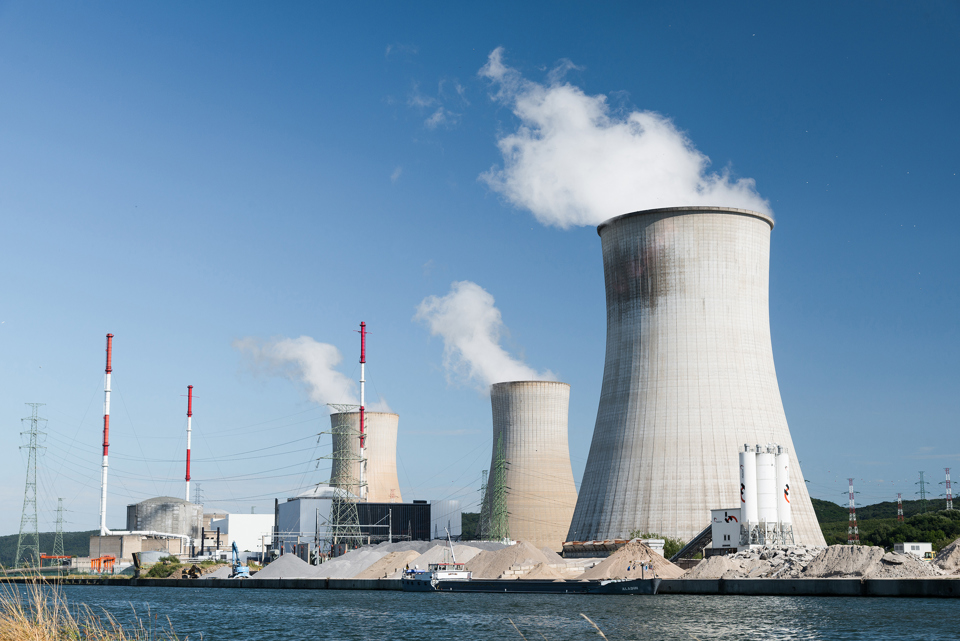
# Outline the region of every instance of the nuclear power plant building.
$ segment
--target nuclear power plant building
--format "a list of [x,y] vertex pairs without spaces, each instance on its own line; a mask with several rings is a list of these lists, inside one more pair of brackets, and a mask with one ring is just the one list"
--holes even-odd
[[[399,416],[393,413],[365,412],[365,457],[367,462],[365,472],[366,492],[363,500],[373,503],[402,503],[396,465]],[[358,484],[361,477],[360,446],[360,427],[359,412],[331,413],[334,452],[349,451],[351,456],[341,459],[334,459],[331,477],[331,484],[359,496]]]
[[[567,383],[544,381],[500,382],[491,386],[493,428],[493,451],[483,511],[487,523],[497,518],[497,503],[503,501],[507,520],[507,534],[511,539],[529,541],[539,548],[547,546],[556,551],[561,551],[577,499],[568,446],[568,412],[570,387]],[[496,493],[498,484],[502,489],[499,502]],[[502,479],[497,478],[502,469]],[[498,466],[498,458],[504,463]]]
[[715,207],[679,207],[635,212],[610,219],[598,227],[602,245],[607,307],[607,342],[602,388],[594,432],[576,507],[566,540],[577,541],[623,538],[636,531],[689,540],[710,523],[710,509],[740,507],[737,454],[745,445],[776,443],[788,448],[790,459],[790,498],[796,544],[825,545],[804,481],[782,405],[772,353],[768,302],[770,236],[774,223],[770,216],[752,211]]

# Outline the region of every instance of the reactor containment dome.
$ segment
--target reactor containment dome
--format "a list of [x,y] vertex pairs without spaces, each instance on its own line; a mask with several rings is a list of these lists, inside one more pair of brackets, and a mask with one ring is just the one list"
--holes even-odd
[[689,540],[710,523],[710,509],[739,505],[737,469],[730,464],[730,455],[744,443],[777,443],[788,448],[793,530],[797,545],[826,545],[805,486],[783,409],[772,354],[768,302],[771,217],[751,211],[717,207],[678,207],[641,211],[613,218],[600,225],[607,307],[606,355],[598,414],[576,508],[567,538],[575,541],[623,538],[636,531]]

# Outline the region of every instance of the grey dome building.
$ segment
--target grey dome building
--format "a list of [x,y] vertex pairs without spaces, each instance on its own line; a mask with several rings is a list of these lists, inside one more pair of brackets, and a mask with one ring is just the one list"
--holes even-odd
[[622,538],[636,530],[689,540],[710,522],[710,509],[740,506],[737,454],[744,444],[775,443],[789,447],[792,515],[797,544],[825,545],[801,472],[782,405],[772,353],[768,302],[771,217],[757,212],[719,207],[679,207],[635,212],[610,219],[598,227],[602,245],[607,308],[606,356],[598,413],[575,513],[566,539],[576,541]]

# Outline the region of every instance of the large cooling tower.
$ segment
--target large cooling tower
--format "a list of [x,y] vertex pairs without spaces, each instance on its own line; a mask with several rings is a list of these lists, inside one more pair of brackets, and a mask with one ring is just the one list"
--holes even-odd
[[[399,416],[393,413],[365,412],[365,456],[367,460],[366,471],[366,501],[378,503],[393,502],[398,503],[402,502],[396,466],[396,456]],[[349,458],[339,461],[334,457],[330,483],[355,494],[358,490],[356,484],[360,477],[359,444],[359,412],[330,414],[333,434],[333,452],[342,449],[351,453]],[[353,484],[344,480],[352,477]]]
[[567,383],[542,381],[499,382],[491,387],[493,426],[493,451],[485,503],[485,514],[495,512],[499,443],[504,463],[501,496],[506,508],[509,535],[511,539],[530,541],[538,548],[546,546],[559,552],[570,522],[577,499],[568,448],[568,411],[570,387]]
[[738,452],[744,445],[775,443],[789,447],[792,513],[797,544],[825,545],[803,478],[783,409],[772,354],[768,303],[770,234],[774,223],[769,216],[745,210],[711,207],[680,207],[636,212],[613,218],[597,227],[602,243],[607,306],[607,346],[601,394],[592,442],[568,539],[581,541],[625,537],[635,530],[688,540],[709,524],[711,509],[739,507]]

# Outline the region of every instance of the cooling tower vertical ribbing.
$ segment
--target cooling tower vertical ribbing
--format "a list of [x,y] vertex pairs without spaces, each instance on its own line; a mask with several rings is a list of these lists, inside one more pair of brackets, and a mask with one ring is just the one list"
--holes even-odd
[[[367,459],[366,476],[367,488],[366,501],[375,503],[394,502],[402,502],[396,466],[396,456],[399,416],[393,413],[365,412],[365,424],[366,432],[365,455]],[[335,481],[341,478],[352,478],[355,485],[360,480],[359,441],[359,412],[353,412],[342,414],[331,414],[332,431],[334,432],[334,452],[338,450],[338,440],[347,438],[349,451],[353,453],[352,459],[340,463],[335,460],[331,475],[331,485],[341,485]],[[337,433],[338,422],[345,419],[348,427],[342,435]],[[355,486],[341,488],[357,495],[358,490]],[[341,470],[337,463],[350,467],[346,470]]]
[[[493,426],[493,454],[490,470],[496,470],[497,444],[501,442],[505,466],[503,483],[505,495],[509,534],[512,539],[530,541],[538,548],[546,546],[559,552],[565,538],[577,499],[577,495],[570,462],[568,442],[568,411],[570,387],[567,383],[542,381],[499,382],[491,387]],[[493,471],[485,499],[490,514],[496,480]]]
[[683,207],[636,212],[608,220],[597,228],[602,241],[607,307],[607,346],[601,395],[593,438],[568,540],[590,540],[625,537],[636,530],[689,540],[710,522],[710,509],[740,504],[738,469],[730,456],[745,443],[776,443],[789,447],[792,515],[797,544],[825,545],[807,492],[786,421],[775,372],[770,334],[768,301],[771,218],[752,211],[714,207]]

